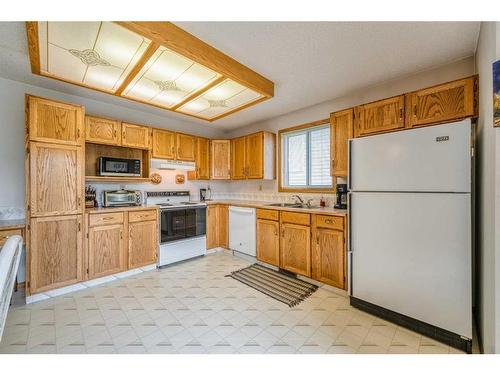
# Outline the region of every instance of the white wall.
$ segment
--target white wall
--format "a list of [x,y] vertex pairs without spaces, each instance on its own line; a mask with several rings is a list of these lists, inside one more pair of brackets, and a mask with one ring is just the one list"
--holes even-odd
[[171,119],[121,106],[106,103],[25,84],[15,81],[0,78],[0,174],[2,178],[0,185],[0,212],[6,213],[6,208],[24,211],[24,145],[25,123],[25,93],[27,93],[76,104],[84,105],[87,113],[163,128],[167,128],[213,138],[223,136],[221,131],[199,124]]
[[478,318],[479,332],[482,338],[483,349],[485,353],[500,353],[500,311],[499,307],[500,299],[500,269],[499,238],[495,233],[496,223],[500,223],[499,197],[500,199],[500,174],[495,166],[500,165],[499,147],[500,143],[500,133],[498,129],[493,128],[492,79],[492,63],[500,57],[500,48],[498,44],[500,40],[500,23],[482,22],[475,61],[476,70],[479,75],[480,98],[478,127],[477,128],[477,214],[476,218],[478,227],[477,237],[479,272],[479,305]]

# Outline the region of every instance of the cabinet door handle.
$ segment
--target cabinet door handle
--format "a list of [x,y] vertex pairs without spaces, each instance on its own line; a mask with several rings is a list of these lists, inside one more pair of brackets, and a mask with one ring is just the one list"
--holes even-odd
[[402,119],[403,117],[403,108],[400,108],[399,113],[399,118]]
[[285,235],[285,232],[283,228],[282,233],[282,237],[286,236]]
[[416,116],[417,116],[417,106],[418,105],[414,104],[413,109],[413,115]]
[[173,146],[172,145],[171,150],[172,155],[175,154],[175,147]]
[[316,242],[319,246],[319,234],[317,234],[316,237]]
[[114,129],[114,136],[116,139],[117,135],[117,131],[118,130]]
[[331,224],[334,222],[330,219],[326,219],[325,222],[327,224]]
[[120,239],[123,239],[123,231],[120,231]]

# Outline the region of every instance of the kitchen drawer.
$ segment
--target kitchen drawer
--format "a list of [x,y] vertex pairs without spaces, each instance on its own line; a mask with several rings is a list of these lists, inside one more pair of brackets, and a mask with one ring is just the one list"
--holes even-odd
[[258,209],[256,210],[257,218],[260,219],[264,219],[278,221],[279,219],[279,212],[278,210]]
[[301,225],[305,225],[309,226],[310,224],[310,214],[292,212],[282,211],[281,214],[281,221],[284,222]]
[[115,224],[119,224],[124,222],[124,213],[122,212],[112,212],[108,213],[104,213],[90,214],[89,217],[89,225],[90,227],[103,225]]
[[343,230],[344,228],[344,217],[325,215],[315,215],[316,221],[316,227],[327,228],[332,229]]
[[157,218],[157,214],[156,210],[147,210],[143,211],[133,211],[129,212],[129,222],[136,222],[145,221],[156,220]]
[[16,235],[18,235],[22,236],[22,230],[20,229],[12,229],[8,230],[0,230],[0,246],[3,246],[9,237]]

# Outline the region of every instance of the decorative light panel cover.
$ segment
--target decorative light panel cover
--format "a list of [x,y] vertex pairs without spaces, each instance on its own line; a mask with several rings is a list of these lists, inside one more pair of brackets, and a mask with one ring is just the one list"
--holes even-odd
[[132,22],[26,22],[31,68],[33,73],[90,88],[209,121],[213,121],[274,96],[274,83],[173,24],[169,22]]
[[168,108],[171,108],[180,103],[191,94],[201,89],[220,77],[219,74],[176,53],[164,47],[160,47],[148,61],[127,87],[124,92],[123,96]]
[[45,75],[82,85],[110,92],[115,92],[142,56],[151,41],[111,22],[39,22],[38,27],[40,58],[40,70]]
[[212,120],[229,112],[242,107],[263,98],[263,95],[245,87],[234,81],[227,79],[221,83],[205,92],[205,93],[180,107],[178,111],[195,116]]

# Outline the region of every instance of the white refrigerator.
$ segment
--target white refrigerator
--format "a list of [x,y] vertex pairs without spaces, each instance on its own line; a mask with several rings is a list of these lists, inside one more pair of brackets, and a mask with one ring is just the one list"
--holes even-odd
[[447,335],[452,334],[457,336],[459,340],[470,340],[472,336],[472,203],[471,197],[473,157],[472,124],[468,119],[454,123],[353,139],[349,141],[349,244],[350,276],[349,285],[351,300],[363,301],[401,317],[423,323],[432,332],[435,326]]

